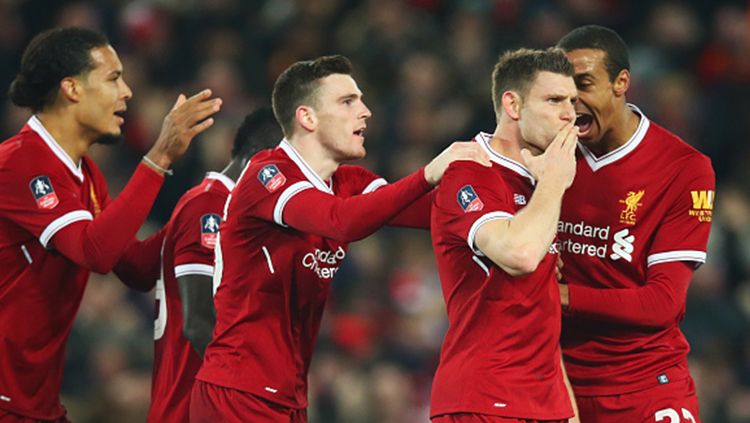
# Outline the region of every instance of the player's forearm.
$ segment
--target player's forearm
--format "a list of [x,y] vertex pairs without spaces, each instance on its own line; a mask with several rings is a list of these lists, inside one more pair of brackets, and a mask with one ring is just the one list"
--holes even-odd
[[212,338],[212,334],[215,324],[215,312],[213,303],[212,278],[202,275],[184,275],[177,278],[179,291],[182,304],[183,322],[183,334],[198,354],[202,357],[208,344]]
[[92,221],[72,224],[60,230],[52,239],[53,246],[69,259],[78,264],[98,273],[109,273],[134,238],[136,233],[144,222],[163,183],[163,177],[141,163],[126,186],[117,198],[111,203]]
[[496,234],[490,233],[483,236],[477,235],[477,244],[485,255],[504,270],[514,276],[532,273],[547,254],[556,234],[562,196],[564,189],[557,184],[548,184],[540,182],[527,205],[511,219],[507,221],[507,227],[501,232]]
[[645,285],[637,288],[607,289],[592,288],[574,284],[569,285],[569,302],[566,312],[572,315],[587,316],[614,323],[628,325],[661,328],[668,327],[676,323],[684,306],[688,287],[692,274],[692,269],[688,264],[681,262],[675,262],[656,265],[649,269],[649,275]]
[[123,283],[129,287],[139,291],[147,292],[153,288],[156,280],[159,276],[159,272],[161,259],[161,247],[163,242],[166,229],[162,228],[160,231],[143,241],[136,240],[130,244],[120,259],[114,267],[113,271]]
[[392,226],[422,229],[430,229],[430,223],[432,204],[436,192],[433,188],[433,190],[419,198],[408,206],[387,223]]
[[412,203],[431,190],[432,186],[427,183],[422,168],[420,170],[392,184],[387,185],[371,193],[342,198],[329,195],[320,195],[316,192],[302,192],[289,201],[284,210],[283,220],[288,225],[303,232],[310,233],[344,242],[352,242],[369,236]]

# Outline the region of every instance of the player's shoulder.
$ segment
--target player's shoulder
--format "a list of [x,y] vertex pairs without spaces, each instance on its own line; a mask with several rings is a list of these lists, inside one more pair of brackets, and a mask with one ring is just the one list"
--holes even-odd
[[249,195],[256,196],[271,195],[279,193],[293,184],[302,181],[307,181],[306,177],[297,164],[280,148],[276,148],[261,156],[254,156],[243,172],[237,185],[233,191],[233,195]]
[[47,160],[50,155],[49,149],[44,143],[41,137],[26,125],[20,132],[0,144],[0,163],[4,169],[17,169],[19,170],[48,165]]
[[679,173],[688,172],[713,172],[710,158],[702,153],[677,135],[657,123],[650,121],[648,135],[653,143],[654,148],[658,150],[659,154],[667,163],[671,163]]
[[386,180],[374,172],[362,166],[354,165],[340,165],[334,173],[332,177],[334,188],[337,193],[346,192],[353,195],[363,193],[369,193],[387,184]]
[[23,130],[13,137],[0,144],[0,185],[9,186],[29,183],[36,178],[48,179],[60,183],[69,179],[68,172],[65,166],[38,135],[26,125]]

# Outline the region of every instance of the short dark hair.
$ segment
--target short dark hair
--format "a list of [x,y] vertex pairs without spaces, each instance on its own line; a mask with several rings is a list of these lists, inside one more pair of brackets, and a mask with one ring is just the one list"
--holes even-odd
[[567,52],[580,49],[591,49],[600,50],[605,53],[604,63],[611,82],[615,79],[622,69],[630,70],[630,66],[628,50],[627,46],[623,39],[613,30],[602,26],[594,25],[586,25],[573,30],[566,35],[558,42],[557,47],[561,48]]
[[66,77],[82,75],[94,68],[94,64],[90,54],[92,49],[110,44],[104,35],[88,29],[75,27],[66,27],[47,30],[35,36],[24,51],[19,72],[10,86],[8,94],[13,103],[21,107],[28,107],[35,113],[40,111],[53,102],[56,96],[60,81]]
[[550,48],[543,50],[521,48],[502,54],[495,65],[492,75],[492,98],[495,111],[498,116],[501,109],[502,94],[507,91],[516,91],[522,99],[527,95],[531,85],[539,72],[545,71],[574,77],[574,69],[562,50],[555,48]]
[[279,143],[283,135],[281,129],[278,124],[270,107],[262,107],[245,116],[244,120],[240,126],[235,136],[231,154],[233,159],[238,158],[245,159],[250,157],[259,151],[272,147]]
[[315,94],[321,79],[333,74],[340,74],[351,75],[353,66],[347,57],[340,55],[332,55],[317,58],[313,60],[296,62],[285,70],[277,79],[274,85],[272,96],[272,103],[274,114],[284,133],[288,138],[292,134],[294,127],[295,115],[297,107],[303,104],[314,105],[315,101]]

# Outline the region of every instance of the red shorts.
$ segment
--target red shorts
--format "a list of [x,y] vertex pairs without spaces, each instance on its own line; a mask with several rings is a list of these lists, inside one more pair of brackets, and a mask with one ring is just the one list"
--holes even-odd
[[23,416],[11,413],[7,411],[0,409],[0,423],[71,423],[64,415],[62,418],[53,420],[41,420]]
[[431,418],[431,423],[567,423],[568,419],[560,420],[535,420],[523,419],[509,418],[491,415],[475,413],[454,413],[450,414],[445,414]]
[[695,386],[691,377],[657,386],[641,391],[619,395],[599,396],[592,397],[586,396],[576,396],[581,423],[605,422],[610,423],[700,423],[697,397],[695,391]]
[[218,422],[229,423],[307,423],[306,409],[295,409],[282,406],[268,401],[258,396],[249,393],[196,380],[191,393],[190,410],[190,423],[214,423]]

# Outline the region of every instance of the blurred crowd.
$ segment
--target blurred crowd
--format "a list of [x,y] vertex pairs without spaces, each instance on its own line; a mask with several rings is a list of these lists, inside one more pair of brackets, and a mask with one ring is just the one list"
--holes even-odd
[[[125,67],[124,77],[135,93],[128,106],[124,146],[94,147],[92,156],[107,175],[111,193],[115,196],[157,136],[162,118],[180,93],[191,93],[208,86],[225,101],[214,127],[196,141],[168,179],[141,235],[151,234],[167,220],[177,199],[207,171],[220,169],[227,162],[234,132],[246,112],[269,102],[273,80],[291,62],[337,52],[351,57],[364,99],[373,112],[366,134],[367,165],[393,181],[411,171],[453,140],[468,140],[478,132],[494,130],[490,91],[490,71],[500,52],[514,47],[549,47],[573,27],[589,22],[617,29],[630,46],[633,83],[627,97],[649,116],[712,158],[717,177],[717,198],[707,263],[696,272],[690,289],[683,328],[692,346],[690,365],[698,387],[703,422],[750,422],[750,141],[750,14],[747,1],[709,0],[673,1],[582,0],[199,0],[82,1],[0,0],[0,85],[7,88],[17,69],[23,48],[35,33],[52,26],[80,25],[101,30],[111,39]],[[428,232],[408,230],[386,230],[352,246],[350,257],[336,277],[310,375],[311,423],[427,423],[430,385],[447,322]],[[68,348],[63,400],[76,423],[144,421],[149,401],[153,331],[153,295],[129,292],[111,275],[92,275]],[[0,108],[0,134],[3,140],[18,131],[29,113],[10,105],[4,88]]]

